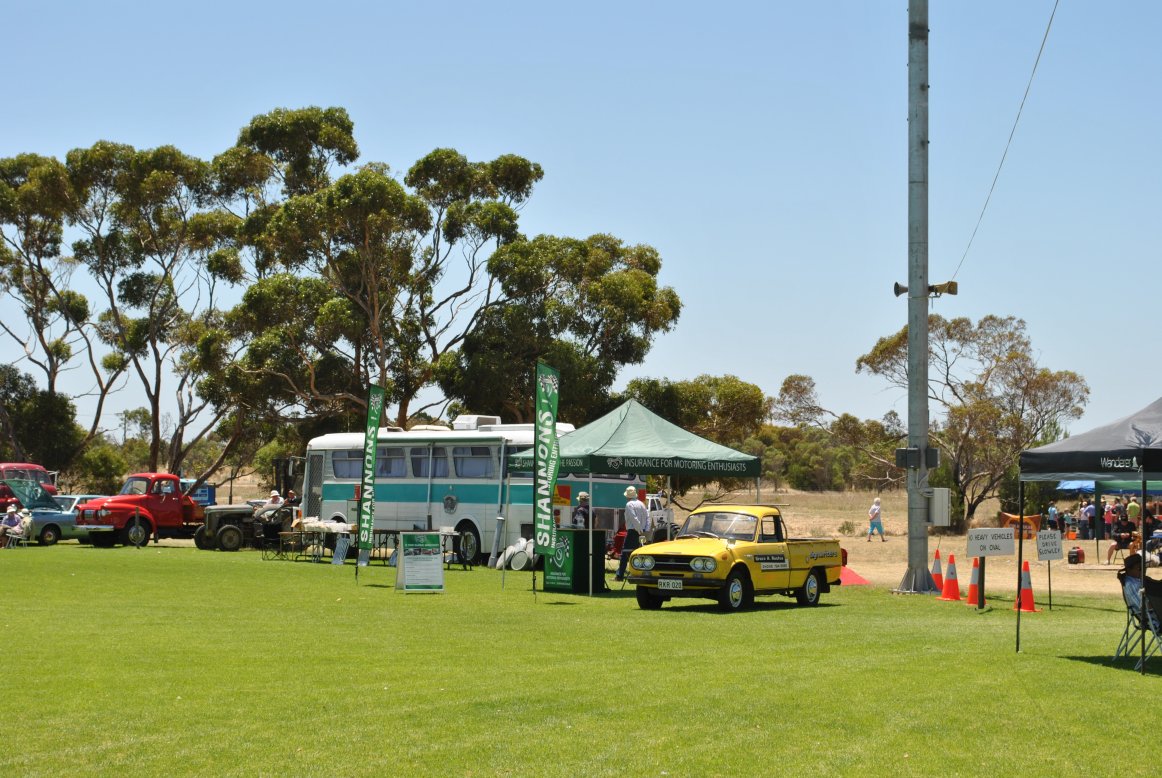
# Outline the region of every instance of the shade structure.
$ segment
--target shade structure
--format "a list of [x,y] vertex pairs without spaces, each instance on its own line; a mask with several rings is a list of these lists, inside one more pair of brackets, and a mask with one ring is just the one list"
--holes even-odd
[[[759,458],[707,440],[665,420],[635,400],[629,400],[604,416],[559,438],[561,472],[615,474],[697,475],[719,477],[754,478],[761,474],[761,463]],[[531,448],[509,455],[509,466],[516,470],[532,470],[534,453]]]
[[[1020,499],[1023,504],[1024,481],[1089,480],[1104,482],[1133,480],[1138,482],[1143,502],[1146,498],[1149,481],[1162,480],[1162,397],[1141,410],[1104,426],[1043,446],[1022,452],[1020,456]],[[1140,672],[1145,673],[1146,647],[1143,639]],[[1146,598],[1142,597],[1141,623],[1146,624]],[[1020,615],[1018,611],[1017,630],[1017,649],[1020,645]],[[1018,561],[1022,553],[1019,546]]]
[[1162,480],[1162,397],[1136,413],[1101,427],[1043,446],[1022,452],[1020,456],[1020,480],[1025,481],[1087,480],[1104,481],[1134,480],[1139,481]]

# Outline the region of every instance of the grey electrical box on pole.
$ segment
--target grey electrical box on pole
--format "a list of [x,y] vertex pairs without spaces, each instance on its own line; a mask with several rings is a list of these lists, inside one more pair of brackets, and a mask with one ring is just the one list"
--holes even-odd
[[950,488],[938,488],[931,489],[929,516],[932,526],[947,527],[951,526],[951,501]]
[[903,593],[933,593],[937,590],[927,568],[929,491],[927,485],[928,461],[918,453],[928,449],[928,127],[928,0],[910,0],[908,13],[908,360],[908,449],[915,452],[907,470],[908,516],[908,568],[896,591]]

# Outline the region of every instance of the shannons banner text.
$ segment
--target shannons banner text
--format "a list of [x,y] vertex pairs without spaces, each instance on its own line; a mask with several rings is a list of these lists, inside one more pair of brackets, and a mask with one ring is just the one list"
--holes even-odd
[[547,365],[538,361],[536,376],[534,460],[534,540],[536,553],[543,556],[552,553],[556,542],[556,529],[553,512],[553,505],[559,461],[559,446],[555,429],[559,390],[559,372]]
[[369,553],[372,546],[374,522],[374,489],[378,431],[384,403],[385,390],[373,384],[370,388],[364,446],[364,455],[359,513],[358,548]]

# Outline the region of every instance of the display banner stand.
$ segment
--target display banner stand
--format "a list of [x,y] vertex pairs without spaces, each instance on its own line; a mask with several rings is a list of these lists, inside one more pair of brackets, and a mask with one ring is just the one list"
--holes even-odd
[[439,532],[402,532],[400,536],[396,568],[396,590],[407,593],[420,592],[427,593],[444,591],[444,571],[441,538]]

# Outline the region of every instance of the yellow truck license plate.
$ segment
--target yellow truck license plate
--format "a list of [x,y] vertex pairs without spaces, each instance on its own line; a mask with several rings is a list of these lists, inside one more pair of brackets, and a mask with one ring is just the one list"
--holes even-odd
[[681,590],[683,587],[683,582],[679,579],[659,579],[658,584],[658,589],[671,590]]

